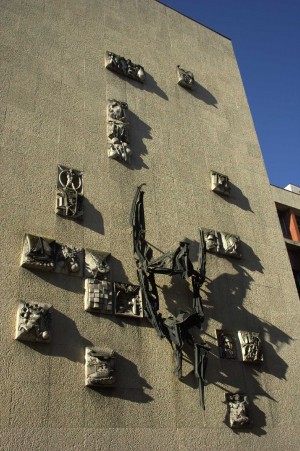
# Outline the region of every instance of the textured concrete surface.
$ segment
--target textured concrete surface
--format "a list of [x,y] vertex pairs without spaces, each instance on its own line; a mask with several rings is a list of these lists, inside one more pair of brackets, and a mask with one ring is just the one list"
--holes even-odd
[[[231,42],[227,39],[153,0],[0,0],[1,108],[0,112],[2,184],[1,197],[1,350],[1,450],[42,450],[147,449],[210,450],[299,449],[299,302],[269,184]],[[128,217],[136,186],[146,182],[145,209],[148,240],[163,251],[176,248],[179,240],[190,239],[192,258],[196,261],[199,226],[230,232],[241,237],[243,258],[239,260],[207,255],[207,282],[203,287],[205,310],[204,337],[212,347],[207,374],[206,410],[201,412],[190,364],[185,361],[183,382],[178,382],[173,373],[174,363],[170,346],[159,339],[147,322],[92,315],[84,311],[84,280],[57,274],[43,274],[19,267],[24,232],[56,239],[60,242],[112,253],[111,280],[137,282]],[[46,345],[20,343],[13,340],[18,302],[22,300],[53,304],[53,342]],[[219,360],[214,329],[221,328],[259,331],[263,339],[265,361],[258,366]],[[55,216],[55,191],[57,163],[84,171],[85,216],[82,224]],[[112,347],[119,354],[119,380],[116,389],[101,393],[84,387],[84,348],[91,345]],[[128,105],[133,158],[129,167],[107,158],[106,105],[109,98],[126,101]],[[233,432],[224,422],[225,415],[224,392],[239,390],[249,394],[254,428],[244,433]],[[191,298],[191,287],[181,280],[158,277],[163,314],[174,313]],[[147,78],[144,86],[104,69],[104,56],[107,49],[144,66]],[[232,185],[231,197],[225,199],[210,191],[210,169],[228,175]],[[191,92],[177,85],[176,68],[178,64],[194,73],[197,88]]]
[[300,214],[300,198],[299,194],[283,189],[273,185],[271,185],[271,188],[274,200],[277,204],[280,204],[288,206],[292,208],[299,214]]

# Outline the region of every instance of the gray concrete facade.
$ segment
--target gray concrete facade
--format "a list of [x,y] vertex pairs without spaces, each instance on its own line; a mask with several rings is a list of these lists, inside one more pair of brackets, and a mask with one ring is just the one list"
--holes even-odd
[[[231,41],[153,0],[0,0],[1,117],[1,159],[2,175],[1,206],[1,348],[1,429],[0,448],[4,450],[130,450],[210,450],[299,449],[299,403],[300,319],[299,302],[269,183]],[[193,263],[197,261],[198,227],[228,232],[241,237],[241,260],[211,254],[207,254],[207,280],[202,289],[206,317],[203,337],[211,345],[205,390],[206,410],[201,411],[190,362],[184,361],[184,380],[178,381],[173,373],[175,364],[170,345],[159,338],[146,320],[94,315],[84,310],[84,282],[82,278],[20,268],[22,241],[25,233],[54,239],[58,242],[111,253],[109,280],[137,284],[136,268],[132,251],[132,235],[128,220],[136,187],[145,182],[145,211],[148,241],[164,252],[177,248],[180,240],[189,239]],[[17,309],[21,300],[53,306],[51,343],[25,343],[14,340]],[[69,220],[55,214],[57,164],[83,171],[84,195],[84,221]],[[254,365],[219,358],[215,330],[221,329],[259,332],[263,342],[264,361]],[[132,157],[129,165],[107,157],[107,103],[110,98],[127,102]],[[118,379],[115,387],[99,392],[85,386],[84,353],[87,346],[103,346],[115,350]],[[234,432],[225,421],[224,393],[240,391],[249,396],[253,427],[246,432]],[[160,288],[161,310],[165,317],[191,302],[191,288],[185,280],[161,276],[156,279]],[[145,67],[146,81],[142,84],[105,69],[104,59],[107,49]],[[210,190],[210,170],[229,176],[232,191],[226,199]],[[193,73],[196,87],[190,91],[177,84],[177,64]]]
[[296,193],[273,185],[271,185],[271,189],[273,196],[273,198],[276,204],[282,205],[290,207],[294,210],[299,214],[300,212],[300,198],[299,194]]

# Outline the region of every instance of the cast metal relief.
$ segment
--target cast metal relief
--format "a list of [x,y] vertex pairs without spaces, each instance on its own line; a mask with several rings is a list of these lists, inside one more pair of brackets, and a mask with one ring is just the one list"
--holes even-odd
[[113,314],[121,316],[127,316],[140,318],[143,317],[143,305],[140,293],[140,288],[139,286],[121,282],[115,282],[104,280],[92,279],[90,278],[85,280],[85,310],[92,313],[107,314]]
[[107,260],[111,254],[106,252],[95,251],[90,249],[85,249],[85,277],[89,278],[100,279],[106,277],[110,270],[110,267]]
[[57,187],[56,198],[56,214],[69,218],[81,218],[83,215],[83,193],[82,172],[73,169],[58,165]]
[[260,338],[259,333],[253,332],[239,331],[238,334],[241,346],[242,352],[242,358],[244,362],[249,362],[258,363],[263,361],[263,357],[262,342]]
[[85,385],[89,387],[107,387],[112,386],[116,383],[115,364],[115,356],[114,351],[100,348],[101,347],[85,347]]
[[55,269],[56,244],[55,240],[48,239],[32,235],[26,234],[25,236],[21,261],[21,266],[31,269],[36,269],[44,271],[54,271]]
[[109,146],[108,153],[109,158],[118,159],[125,162],[128,160],[132,152],[128,145],[129,141],[129,123],[127,117],[127,113],[128,107],[127,103],[113,99],[109,100],[107,110],[107,133]]
[[142,301],[140,295],[140,287],[135,285],[130,284],[126,283],[116,282],[115,281],[114,286],[115,314],[124,316],[143,317],[143,310]]
[[206,248],[208,252],[239,258],[241,258],[240,247],[240,239],[238,236],[231,234],[210,229],[203,229],[204,235],[204,239],[206,244]]
[[194,76],[192,72],[188,71],[185,70],[180,67],[180,65],[177,65],[177,69],[178,83],[180,86],[190,89],[192,89],[194,84]]
[[239,428],[247,428],[252,425],[249,414],[249,401],[247,396],[239,393],[233,394],[229,393],[225,393],[225,400],[227,405],[229,420],[230,427],[234,429]]
[[[207,362],[207,355],[210,348],[199,335],[204,317],[200,288],[205,281],[206,253],[205,243],[202,231],[200,229],[199,258],[199,269],[195,269],[189,257],[189,242],[181,242],[176,250],[162,254],[159,258],[153,258],[153,249],[146,239],[146,231],[144,209],[144,192],[141,185],[137,189],[133,202],[131,216],[131,223],[133,231],[133,243],[134,253],[141,290],[145,316],[156,330],[160,338],[166,338],[174,350],[177,365],[175,370],[179,379],[182,379],[182,354],[184,344],[193,345],[194,359],[194,372],[200,395],[200,404],[204,409],[204,395],[205,373]],[[186,279],[191,278],[193,295],[191,307],[188,311],[181,311],[178,316],[171,316],[165,319],[159,311],[159,298],[155,278],[156,273],[171,276],[178,275]]]
[[229,184],[229,180],[228,176],[219,173],[215,171],[210,171],[211,177],[211,190],[217,193],[222,195],[229,196],[231,189]]
[[83,267],[83,250],[84,249],[57,243],[56,256],[56,266],[55,271],[61,273],[66,274],[77,275],[82,277]]
[[54,271],[59,273],[78,276],[82,276],[83,268],[83,249],[57,243],[56,241],[42,237],[26,234],[24,240],[21,261],[21,266],[30,269],[36,269],[44,271]]
[[85,304],[85,310],[94,313],[109,314],[113,314],[113,283],[106,280],[90,279],[85,279],[85,296],[84,300]]
[[234,334],[225,330],[223,330],[217,329],[216,331],[218,344],[219,354],[221,358],[228,359],[237,359],[236,342]]
[[52,306],[47,304],[41,304],[25,302],[23,300],[19,305],[17,316],[16,331],[16,339],[20,341],[38,342],[42,342],[47,343],[51,341],[51,310]]
[[127,59],[112,52],[106,50],[105,61],[105,67],[112,71],[133,79],[142,83],[145,81],[145,75],[144,68],[140,65],[135,64],[129,59]]

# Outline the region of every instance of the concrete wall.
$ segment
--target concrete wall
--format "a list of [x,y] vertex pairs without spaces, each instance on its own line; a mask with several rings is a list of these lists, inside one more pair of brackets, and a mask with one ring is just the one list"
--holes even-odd
[[299,194],[283,189],[273,185],[271,185],[271,189],[274,201],[278,204],[280,205],[284,205],[289,207],[292,208],[300,213],[300,198]]
[[[13,450],[174,449],[194,450],[238,449],[298,449],[299,411],[299,302],[269,184],[231,42],[223,37],[155,1],[143,0],[40,0],[1,0],[1,103],[2,157],[1,268],[1,449]],[[184,381],[178,382],[173,373],[174,363],[171,349],[166,341],[160,341],[147,322],[122,321],[111,317],[96,317],[83,311],[83,280],[66,276],[34,272],[19,267],[22,238],[25,232],[52,238],[61,242],[112,252],[112,280],[137,282],[128,217],[136,186],[146,182],[145,207],[148,240],[163,251],[175,248],[184,237],[191,241],[191,255],[196,262],[199,225],[237,234],[241,237],[243,258],[239,260],[207,255],[207,282],[203,287],[206,318],[203,335],[212,347],[207,374],[206,410],[201,412],[190,364],[184,363]],[[15,318],[19,299],[54,304],[54,337],[51,345],[26,345],[14,340]],[[263,338],[265,361],[259,367],[219,359],[214,329],[221,328],[260,331]],[[84,171],[85,217],[83,223],[67,221],[54,213],[56,173],[58,163]],[[90,344],[111,346],[119,355],[119,383],[114,390],[103,394],[84,387],[84,347]],[[106,102],[111,98],[127,101],[130,112],[132,161],[129,167],[107,158],[106,129]],[[250,396],[254,428],[246,433],[234,433],[224,422],[226,410],[223,393],[239,389]],[[107,49],[146,67],[146,82],[143,86],[104,69],[104,54]],[[162,311],[173,313],[191,298],[190,288],[185,281],[160,277]],[[225,199],[211,192],[209,174],[212,169],[228,175],[232,184],[232,196]],[[176,84],[176,64],[193,72],[197,82],[195,92],[188,92]]]

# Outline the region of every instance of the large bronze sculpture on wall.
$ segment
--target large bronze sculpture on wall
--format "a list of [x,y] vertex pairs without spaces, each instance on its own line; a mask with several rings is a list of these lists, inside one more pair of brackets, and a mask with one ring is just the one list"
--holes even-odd
[[[200,404],[204,409],[204,394],[205,372],[209,347],[200,337],[201,325],[204,319],[203,307],[200,292],[200,288],[205,279],[206,249],[202,231],[200,229],[199,262],[199,269],[195,270],[189,256],[189,244],[183,241],[175,251],[162,254],[159,258],[153,259],[153,251],[146,239],[146,233],[144,211],[144,197],[143,184],[137,188],[132,208],[131,217],[131,223],[133,230],[133,243],[134,253],[144,306],[144,314],[155,329],[160,337],[168,340],[173,348],[177,363],[176,372],[179,380],[182,376],[182,351],[185,343],[192,345],[194,350],[194,373],[199,385],[200,397]],[[179,275],[183,278],[191,278],[193,290],[193,300],[189,311],[183,311],[177,316],[164,319],[159,311],[159,298],[155,278],[155,273],[164,274],[170,276]],[[195,333],[195,329],[199,331],[199,333]]]

